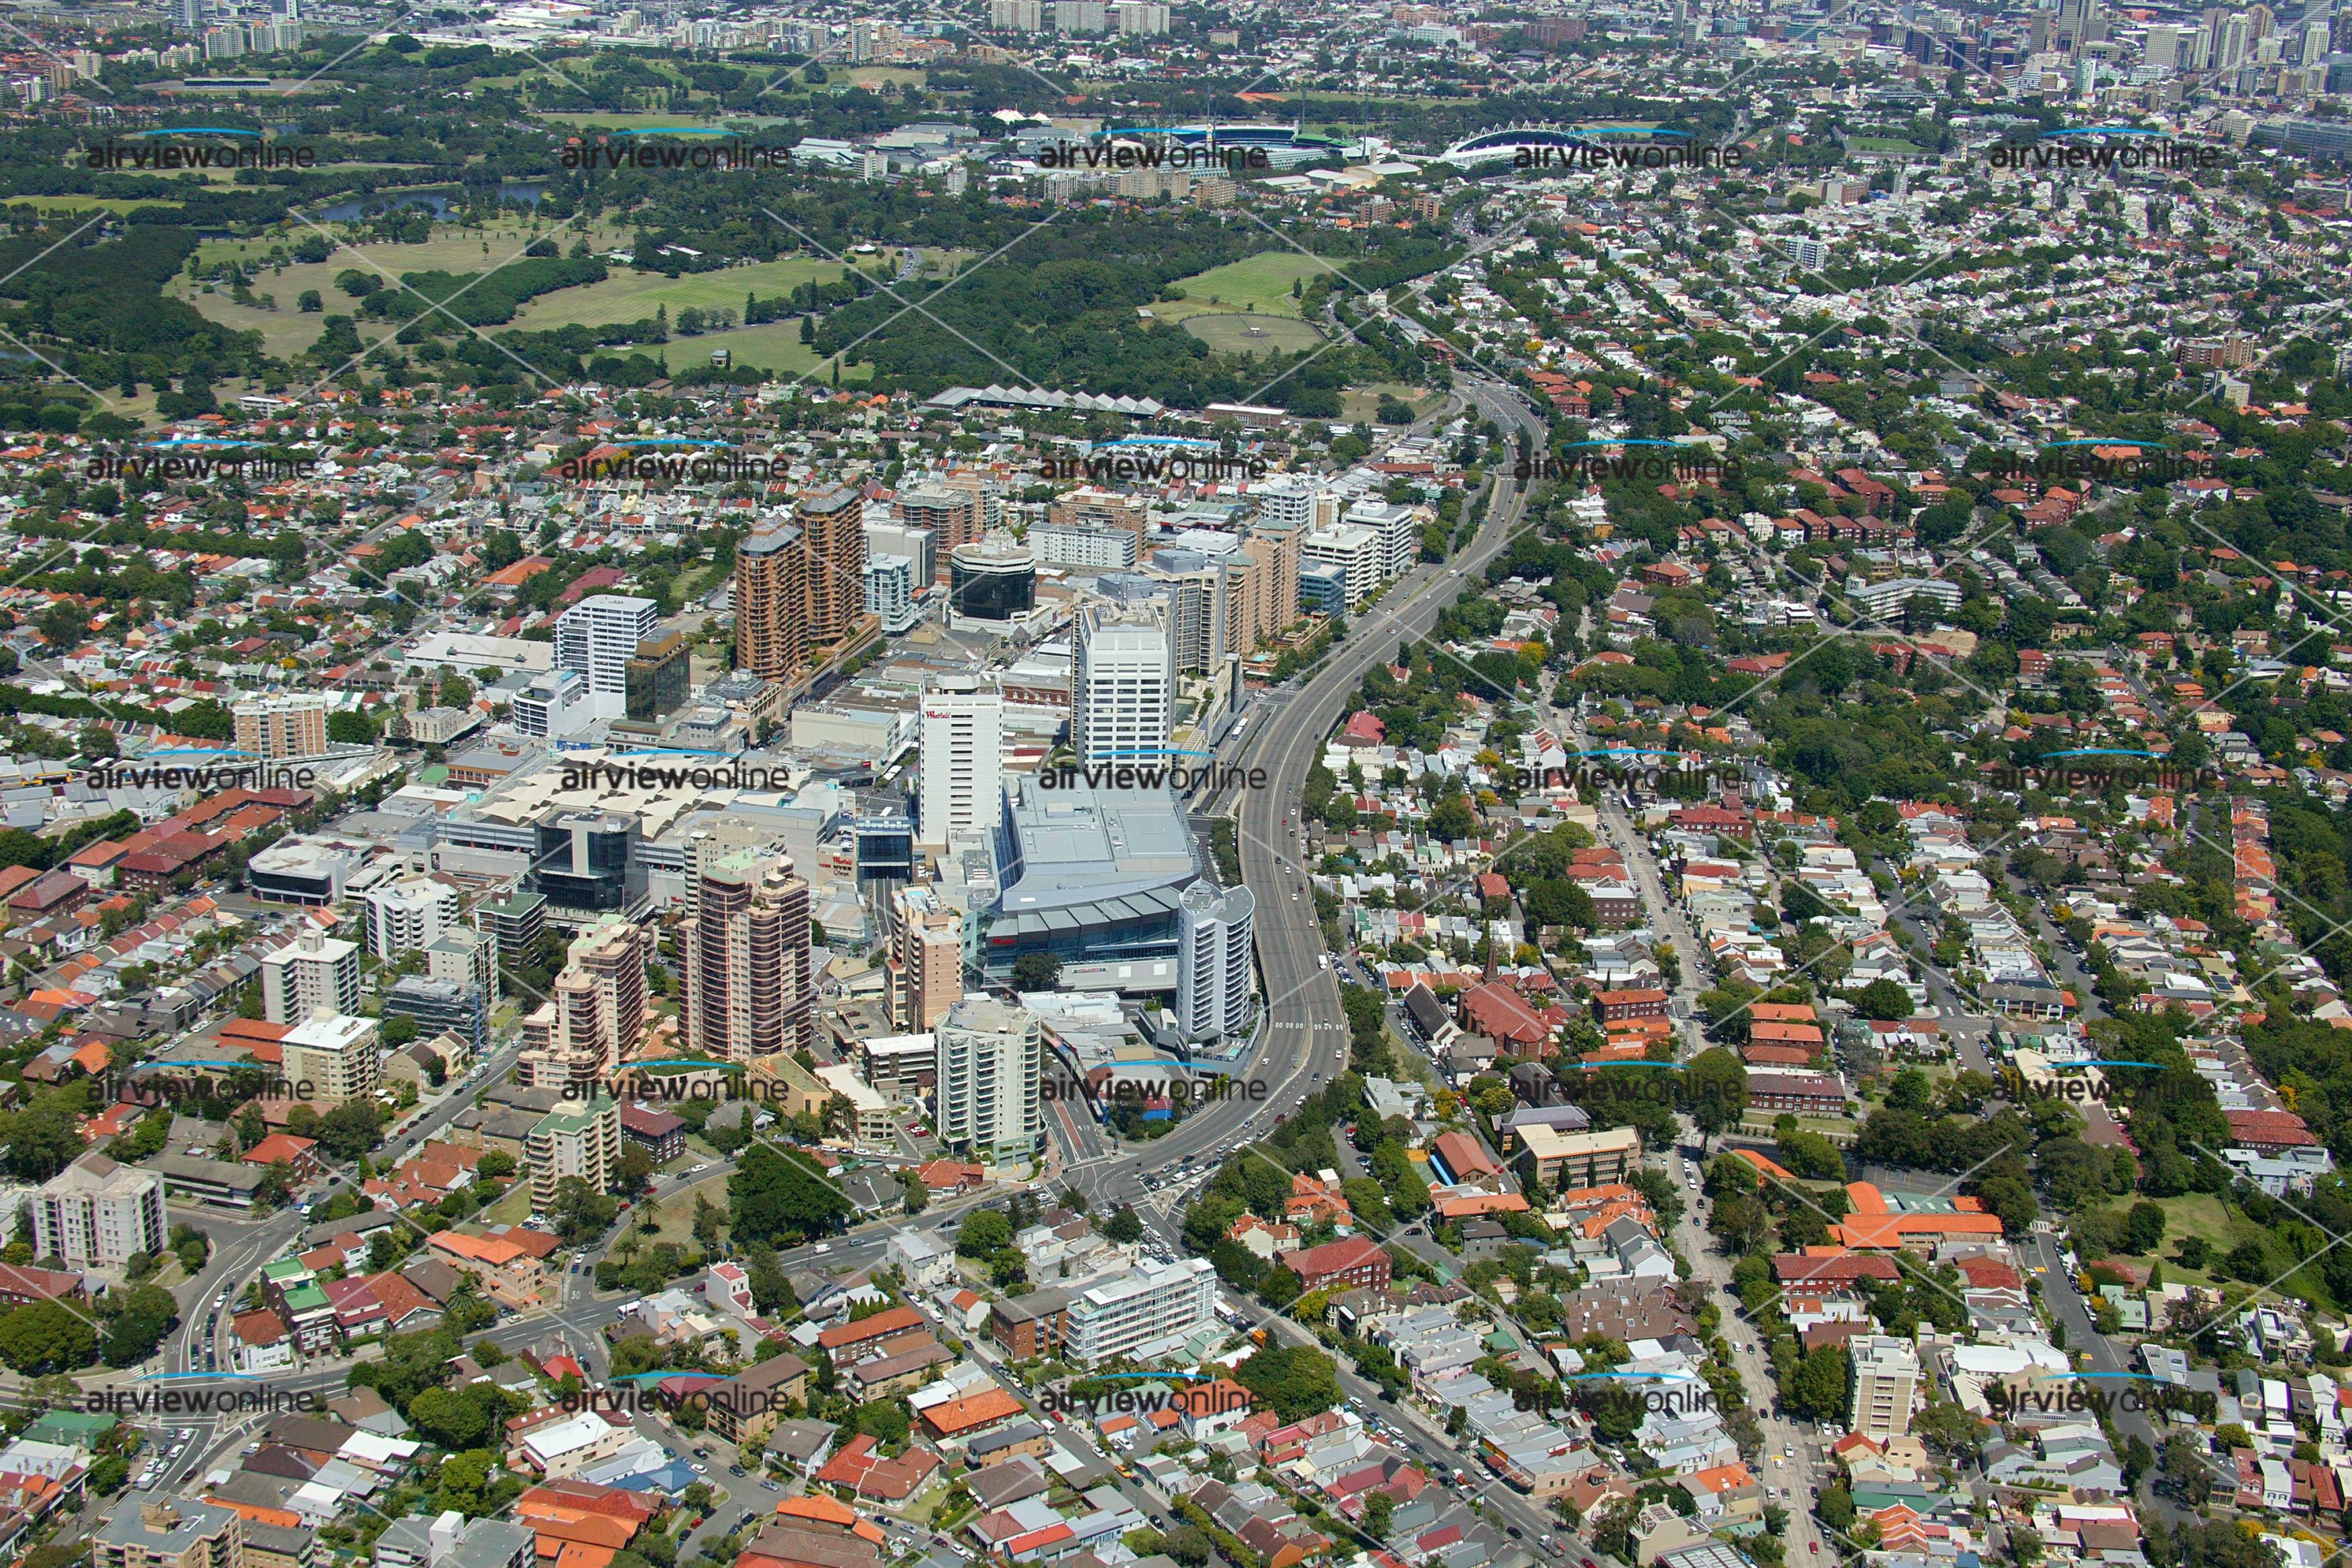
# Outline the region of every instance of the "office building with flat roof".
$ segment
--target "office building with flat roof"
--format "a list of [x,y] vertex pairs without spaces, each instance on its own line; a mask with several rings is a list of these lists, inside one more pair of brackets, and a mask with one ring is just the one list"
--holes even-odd
[[556,667],[579,673],[588,684],[591,712],[599,718],[622,717],[626,710],[628,666],[642,643],[656,633],[659,619],[659,604],[652,599],[600,593],[583,598],[555,619]]
[[802,530],[809,561],[805,575],[807,601],[806,635],[812,648],[844,642],[860,623],[864,616],[866,546],[863,492],[852,486],[835,486],[802,495],[795,504],[794,519]]
[[624,664],[625,716],[633,721],[651,724],[684,707],[691,694],[691,643],[682,632],[673,632],[662,637],[643,639]]
[[1170,612],[1155,604],[1116,609],[1091,606],[1079,615],[1074,627],[1071,743],[1082,761],[1164,764],[1174,716],[1176,657]]
[[412,975],[402,977],[384,994],[381,1015],[385,1019],[406,1017],[417,1022],[420,1039],[429,1040],[443,1032],[452,1033],[464,1040],[477,1058],[488,1046],[488,1000],[484,993],[470,986],[452,980]]
[[1179,899],[1179,934],[1176,1010],[1179,1027],[1189,1040],[1205,1040],[1245,1033],[1251,1021],[1254,894],[1244,885],[1221,889],[1204,877],[1184,889]]
[[456,885],[431,876],[401,877],[369,889],[360,896],[367,913],[367,931],[370,951],[382,959],[394,959],[406,951],[426,949],[446,932],[458,927],[461,900]]

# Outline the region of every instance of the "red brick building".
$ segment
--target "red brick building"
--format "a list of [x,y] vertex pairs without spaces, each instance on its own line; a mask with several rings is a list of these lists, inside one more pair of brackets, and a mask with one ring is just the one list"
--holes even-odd
[[1353,1237],[1295,1253],[1285,1260],[1288,1267],[1297,1275],[1306,1292],[1334,1286],[1351,1286],[1383,1290],[1391,1282],[1393,1264],[1387,1253],[1375,1241]]
[[1604,1024],[1626,1020],[1666,1017],[1668,993],[1663,989],[1639,988],[1600,992],[1594,998],[1596,1017]]

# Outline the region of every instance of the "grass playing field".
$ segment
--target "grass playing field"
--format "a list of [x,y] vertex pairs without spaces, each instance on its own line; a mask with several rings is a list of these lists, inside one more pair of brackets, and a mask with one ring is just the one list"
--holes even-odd
[[1311,349],[1323,342],[1320,333],[1303,320],[1269,315],[1217,314],[1189,317],[1181,323],[1184,329],[1207,343],[1213,351],[1224,354],[1261,356]]
[[1310,256],[1286,249],[1267,251],[1178,281],[1174,286],[1185,295],[1181,300],[1154,304],[1149,308],[1155,318],[1173,324],[1195,316],[1237,311],[1295,318],[1300,317],[1299,301],[1291,297],[1294,282],[1328,274],[1328,269]]

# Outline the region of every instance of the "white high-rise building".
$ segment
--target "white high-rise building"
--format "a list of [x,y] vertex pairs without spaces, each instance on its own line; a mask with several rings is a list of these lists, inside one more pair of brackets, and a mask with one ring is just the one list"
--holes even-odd
[[1116,612],[1095,606],[1077,618],[1074,638],[1072,703],[1072,742],[1082,762],[1125,761],[1155,764],[1163,762],[1173,719],[1175,662],[1169,619],[1160,607],[1147,605]]
[[1412,507],[1392,502],[1359,502],[1343,515],[1342,522],[1370,529],[1381,541],[1382,579],[1392,580],[1407,572],[1419,558],[1421,526]]
[[1000,1163],[1032,1158],[1045,1133],[1041,1097],[1045,1052],[1037,1018],[990,997],[966,997],[953,1006],[936,1030],[936,1091],[939,1136]]
[[865,569],[865,601],[866,612],[878,619],[886,634],[897,635],[911,630],[921,619],[915,597],[914,562],[908,557],[869,553]]
[[1370,528],[1353,524],[1344,524],[1307,535],[1300,548],[1301,564],[1337,567],[1346,584],[1348,604],[1351,609],[1364,601],[1381,584],[1386,554],[1381,537]]
[[359,945],[308,931],[290,945],[265,956],[260,964],[266,1021],[278,1024],[298,1025],[321,1008],[337,1013],[357,1014],[361,1005],[361,964]]
[[163,1181],[154,1173],[119,1164],[94,1150],[72,1163],[38,1188],[30,1204],[35,1254],[40,1259],[56,1258],[75,1270],[120,1267],[138,1253],[159,1254],[166,1243]]
[[1252,979],[1251,959],[1255,902],[1251,890],[1242,886],[1221,890],[1204,878],[1191,884],[1178,899],[1179,939],[1176,1010],[1179,1026],[1189,1039],[1200,1040],[1238,1034],[1249,1028]]
[[401,878],[369,890],[361,896],[367,911],[368,950],[387,961],[408,950],[428,948],[446,933],[460,929],[459,894],[455,886],[428,876]]
[[917,843],[926,847],[943,847],[951,833],[975,831],[993,836],[1002,814],[1003,696],[969,677],[950,677],[923,700],[920,736],[920,795]]
[[1907,1434],[1920,1375],[1920,1362],[1909,1342],[1887,1336],[1856,1336],[1850,1343],[1853,1363],[1851,1429],[1882,1441]]
[[578,672],[587,681],[592,713],[598,717],[620,717],[626,712],[626,667],[640,643],[653,636],[659,621],[659,604],[649,599],[606,594],[589,596],[557,618],[555,668]]
[[2145,37],[2144,58],[2147,65],[2169,70],[2179,68],[2181,62],[2181,45],[2188,29],[2177,26],[2155,25],[2147,28]]
[[1258,520],[1286,531],[1306,531],[1314,526],[1318,491],[1303,481],[1287,477],[1275,480],[1251,490],[1250,498],[1256,504]]

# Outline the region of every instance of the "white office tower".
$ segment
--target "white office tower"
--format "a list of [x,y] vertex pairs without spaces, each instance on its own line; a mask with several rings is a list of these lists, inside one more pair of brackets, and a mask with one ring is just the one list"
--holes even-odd
[[1045,20],[1045,0],[992,0],[991,23],[992,28],[999,31],[1034,32],[1043,30]]
[[923,700],[920,736],[919,820],[916,842],[924,847],[945,847],[950,834],[979,831],[992,838],[1002,816],[1003,700],[1000,694],[983,689],[972,677],[948,677]]
[[290,945],[265,956],[260,962],[266,1021],[296,1026],[321,1009],[342,1014],[357,1014],[361,1008],[361,953],[356,944],[308,931]]
[[912,630],[921,618],[916,601],[916,584],[913,559],[904,556],[869,553],[865,570],[865,601],[866,612],[877,619],[887,634],[897,635]]
[[1044,1051],[1039,1021],[1026,1011],[988,997],[966,997],[952,1007],[936,1030],[936,1092],[939,1135],[999,1164],[1032,1158],[1044,1134],[1041,1092]]
[[1304,531],[1313,527],[1315,521],[1317,491],[1303,480],[1286,477],[1269,482],[1250,491],[1250,497],[1256,505],[1258,520],[1286,531]]
[[1077,618],[1074,642],[1072,698],[1072,743],[1082,762],[1163,762],[1172,725],[1175,664],[1169,620],[1159,605],[1146,605],[1118,610],[1091,606]]
[[1155,0],[1115,0],[1110,8],[1118,33],[1123,36],[1139,37],[1166,36],[1170,27],[1171,7]]
[[460,928],[459,898],[457,887],[426,875],[399,879],[369,890],[361,898],[366,907],[369,950],[380,958],[392,959],[406,950],[428,948],[446,933]]
[[1179,898],[1179,941],[1176,1009],[1179,1027],[1188,1039],[1202,1040],[1244,1033],[1251,1018],[1254,894],[1244,885],[1222,890],[1204,879],[1192,883]]
[[1392,580],[1404,574],[1417,560],[1420,551],[1420,522],[1412,507],[1394,503],[1365,501],[1349,507],[1342,517],[1343,523],[1368,528],[1380,539],[1383,580]]
[[2186,29],[2176,26],[2154,25],[2147,28],[2145,37],[2144,59],[2147,66],[2170,70],[2179,69],[2181,64],[2181,45]]
[[600,718],[622,717],[626,712],[626,668],[640,643],[653,637],[659,620],[659,606],[654,600],[617,595],[596,595],[585,598],[556,619],[556,669],[577,672],[588,684],[591,714]]
[[1339,571],[1345,584],[1348,607],[1353,610],[1381,587],[1386,555],[1381,537],[1370,528],[1355,524],[1344,524],[1307,534],[1300,546],[1301,564],[1331,568]]

